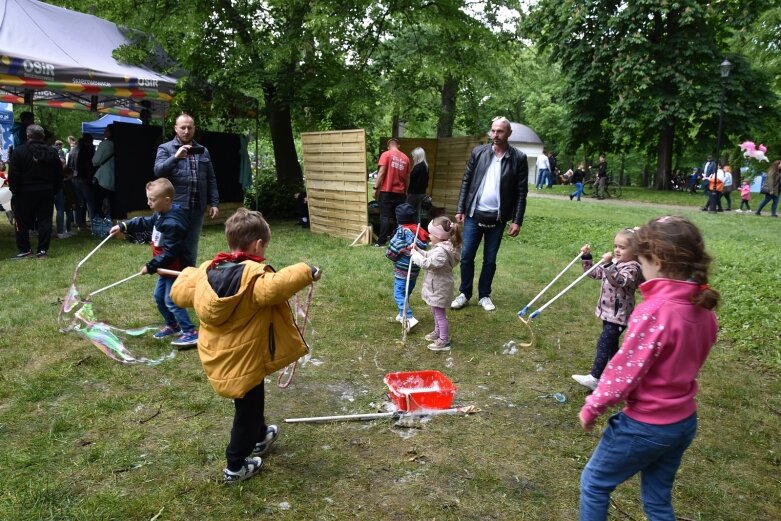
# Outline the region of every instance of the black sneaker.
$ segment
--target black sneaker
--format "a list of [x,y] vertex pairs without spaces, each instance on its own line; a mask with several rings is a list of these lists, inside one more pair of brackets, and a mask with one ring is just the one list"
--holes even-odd
[[239,471],[231,471],[227,468],[224,469],[223,474],[225,484],[234,484],[246,480],[259,473],[262,467],[262,459],[258,457],[246,458],[244,463]]
[[252,451],[251,456],[261,456],[268,452],[272,445],[277,439],[279,434],[279,428],[275,425],[268,425],[263,441],[257,443]]
[[10,258],[13,260],[15,260],[31,258],[33,257],[32,251],[27,251],[29,252],[21,252],[16,255]]
[[47,252],[45,251],[40,251],[36,254],[36,258],[39,259],[47,259],[48,257]]

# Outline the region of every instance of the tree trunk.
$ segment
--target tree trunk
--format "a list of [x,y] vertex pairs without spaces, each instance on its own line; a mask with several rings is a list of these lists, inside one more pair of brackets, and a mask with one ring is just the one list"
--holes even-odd
[[441,102],[439,119],[437,125],[437,138],[452,137],[456,107],[456,101],[459,82],[456,78],[448,75],[443,84],[441,94]]
[[660,132],[657,159],[657,170],[654,184],[654,188],[658,190],[668,190],[671,186],[671,179],[672,157],[675,128],[672,124],[662,128]]
[[302,171],[297,156],[293,134],[290,109],[288,104],[277,98],[275,86],[266,84],[264,91],[266,113],[269,125],[276,165],[277,181],[281,184],[294,184],[303,180]]
[[403,138],[404,134],[404,128],[405,124],[398,114],[394,114],[392,118],[392,127],[391,136],[394,138]]

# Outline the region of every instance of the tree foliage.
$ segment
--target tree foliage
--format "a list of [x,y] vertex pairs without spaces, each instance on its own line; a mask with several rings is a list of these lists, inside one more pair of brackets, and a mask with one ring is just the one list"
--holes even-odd
[[634,2],[621,2],[614,0],[542,0],[532,11],[526,25],[541,48],[550,51],[552,58],[559,62],[567,80],[564,97],[572,109],[569,124],[570,146],[591,143],[602,149],[623,149],[657,143],[657,187],[666,188],[669,184],[674,144],[714,138],[720,109],[722,87],[718,65],[727,53],[735,66],[732,75],[724,81],[725,134],[741,134],[770,114],[760,106],[774,106],[774,98],[759,72],[737,53],[728,53],[727,40],[731,34],[729,22],[745,22],[751,11],[763,2],[752,2],[748,9],[744,3],[726,1],[707,4],[693,0],[642,0]]

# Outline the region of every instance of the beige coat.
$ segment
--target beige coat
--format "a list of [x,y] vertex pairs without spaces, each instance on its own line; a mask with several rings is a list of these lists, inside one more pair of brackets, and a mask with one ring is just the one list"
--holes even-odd
[[430,307],[448,307],[453,298],[455,285],[452,271],[458,264],[460,260],[460,251],[454,247],[450,241],[443,241],[432,246],[430,250],[424,251],[414,250],[411,257],[412,261],[426,271],[422,291],[422,298]]
[[240,289],[233,295],[221,298],[214,291],[207,278],[207,269],[211,261],[207,261],[197,268],[186,268],[177,279],[171,290],[171,298],[179,307],[194,307],[200,321],[198,353],[210,384],[219,395],[229,398],[240,398],[262,381],[265,376],[285,367],[307,353],[308,348],[294,322],[287,300],[314,280],[309,264],[299,263],[276,272],[269,266],[251,261],[244,261],[245,267],[242,274]]

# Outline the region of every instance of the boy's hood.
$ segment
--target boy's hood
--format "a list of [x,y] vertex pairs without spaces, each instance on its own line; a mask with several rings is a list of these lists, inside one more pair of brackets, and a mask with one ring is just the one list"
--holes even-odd
[[201,322],[217,326],[223,324],[233,316],[236,309],[245,297],[246,293],[254,288],[254,280],[267,270],[271,270],[270,266],[262,265],[262,270],[254,269],[247,269],[246,264],[253,261],[247,261],[237,264],[232,264],[225,268],[208,270],[203,284],[201,284],[195,300],[195,308]]

